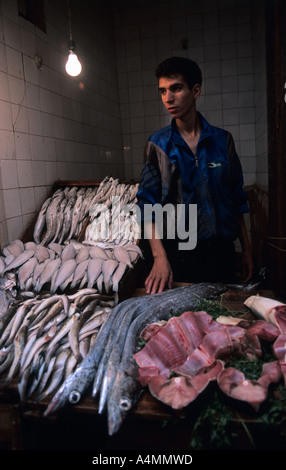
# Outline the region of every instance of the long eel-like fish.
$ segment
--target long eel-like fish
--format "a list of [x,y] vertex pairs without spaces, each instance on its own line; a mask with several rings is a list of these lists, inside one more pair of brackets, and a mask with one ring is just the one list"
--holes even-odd
[[[139,334],[146,325],[159,320],[167,320],[176,313],[195,309],[201,299],[210,299],[215,298],[227,290],[227,286],[223,284],[200,283],[181,287],[155,294],[141,297],[127,299],[113,308],[105,322],[102,326],[93,347],[72,375],[67,378],[52,399],[44,413],[46,416],[59,410],[68,403],[75,404],[79,402],[94,380],[93,396],[102,391],[101,400],[101,409],[107,403],[109,435],[111,435],[118,431],[127,412],[136,402],[140,393],[140,385],[137,380],[137,367],[133,358]],[[120,324],[124,324],[124,328],[120,328],[120,334],[116,334]],[[113,363],[107,368],[110,358]]]

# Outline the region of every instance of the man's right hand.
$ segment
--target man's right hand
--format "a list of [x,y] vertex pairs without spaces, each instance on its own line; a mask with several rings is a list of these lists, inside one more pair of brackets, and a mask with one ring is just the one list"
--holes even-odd
[[167,258],[165,257],[154,257],[154,263],[152,268],[148,276],[145,281],[146,292],[151,294],[158,293],[162,292],[165,288],[171,288],[173,280],[173,275],[171,267]]

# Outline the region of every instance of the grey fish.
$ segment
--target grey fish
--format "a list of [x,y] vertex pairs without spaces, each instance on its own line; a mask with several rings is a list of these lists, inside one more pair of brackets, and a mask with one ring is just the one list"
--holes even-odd
[[76,263],[75,259],[68,259],[61,265],[57,272],[57,274],[55,278],[54,279],[54,283],[52,280],[50,291],[53,295],[56,292],[57,288],[63,284],[71,275],[74,271],[76,267]]
[[16,256],[12,262],[5,268],[4,273],[13,269],[16,269],[27,261],[33,256],[35,255],[35,252],[32,250],[26,250],[22,252],[17,256]]
[[39,277],[35,286],[34,287],[35,291],[38,292],[42,289],[43,285],[51,281],[53,275],[59,268],[61,264],[61,262],[60,258],[55,258],[55,259],[48,262],[45,266]]
[[28,327],[26,326],[22,326],[16,335],[14,341],[14,357],[7,377],[5,383],[7,387],[11,382],[15,375],[18,371],[19,368],[23,350],[26,343],[27,336],[28,332]]
[[129,254],[128,250],[125,248],[121,246],[115,246],[114,251],[114,255],[117,260],[126,264],[129,268],[133,268]]
[[114,292],[118,292],[119,287],[119,283],[127,269],[127,265],[123,262],[119,262],[119,263],[113,274],[112,279],[112,289]]
[[119,262],[117,260],[109,259],[104,261],[102,267],[103,281],[106,292],[109,292],[110,288],[112,285],[112,277],[113,273],[118,266]]
[[32,275],[34,271],[34,269],[37,263],[37,259],[35,257],[31,257],[18,269],[18,278],[19,286],[21,290],[24,290],[27,281]]
[[89,258],[78,263],[74,271],[73,277],[71,285],[71,288],[75,287],[80,281],[83,277],[87,270],[89,263]]
[[7,245],[6,244],[5,250],[8,250],[10,253],[11,254],[16,257],[24,251],[24,246],[22,242],[20,243],[19,244],[18,240],[15,240]]
[[38,244],[40,244],[41,238],[41,236],[46,226],[46,212],[49,205],[51,201],[51,197],[49,197],[43,203],[38,215],[37,220],[34,227],[33,235],[34,241]]
[[[181,311],[195,308],[198,304],[201,298],[209,299],[214,298],[227,290],[226,286],[222,284],[214,284],[202,283],[194,285],[181,287],[153,295],[127,299],[112,309],[105,322],[101,327],[94,345],[87,356],[83,360],[72,375],[66,379],[52,399],[44,413],[46,416],[60,409],[68,402],[75,404],[79,402],[82,396],[95,379],[96,370],[100,364],[102,358],[110,336],[114,321],[121,321],[128,314],[129,322],[141,314],[139,332],[148,324],[158,319],[167,319],[171,317],[172,313],[178,311],[178,304]],[[118,379],[114,377],[114,383],[119,383],[119,388],[111,406],[110,393],[106,398],[108,405],[109,433],[112,434],[118,430],[126,414],[126,408],[131,408],[136,400],[135,394],[138,384],[136,376],[131,376],[131,383],[127,382],[130,392],[124,388],[124,383],[122,383],[118,373]],[[129,355],[132,357],[135,351],[133,347],[134,335],[128,334],[128,343],[123,344],[129,345]],[[137,339],[138,329],[137,331],[138,323],[133,331]],[[123,366],[118,359],[118,364],[121,372]],[[123,356],[127,355],[127,346]],[[101,388],[97,385],[97,392]]]
[[99,258],[92,258],[94,259],[90,259],[87,268],[87,276],[88,284],[87,284],[89,288],[92,288],[100,274],[104,263],[104,260]]
[[43,238],[40,243],[43,245],[45,245],[52,241],[54,241],[53,238],[56,232],[57,224],[57,218],[59,207],[64,197],[65,197],[63,191],[57,191],[52,197],[52,198],[46,212],[46,232]]

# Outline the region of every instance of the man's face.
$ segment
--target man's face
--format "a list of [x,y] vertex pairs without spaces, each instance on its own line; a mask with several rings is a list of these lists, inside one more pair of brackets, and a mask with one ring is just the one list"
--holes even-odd
[[161,94],[162,101],[167,110],[171,116],[177,119],[183,119],[189,115],[192,111],[196,109],[196,99],[200,96],[200,92],[201,88],[199,84],[194,85],[191,90],[181,74],[177,74],[169,77],[161,77],[159,80],[159,90]]

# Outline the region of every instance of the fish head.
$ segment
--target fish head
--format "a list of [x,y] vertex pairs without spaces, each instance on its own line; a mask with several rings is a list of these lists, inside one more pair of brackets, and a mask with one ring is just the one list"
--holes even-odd
[[107,407],[108,411],[108,432],[110,436],[116,433],[120,428],[127,415],[137,402],[140,394],[142,393],[142,388],[138,381],[133,377],[128,375],[123,371],[119,370],[112,390],[108,399]]
[[77,404],[81,399],[85,391],[89,386],[94,377],[95,371],[94,367],[84,368],[79,366],[74,373],[67,377],[67,378],[52,399],[44,413],[44,417],[54,413],[58,411],[62,408],[69,403],[73,405]]

